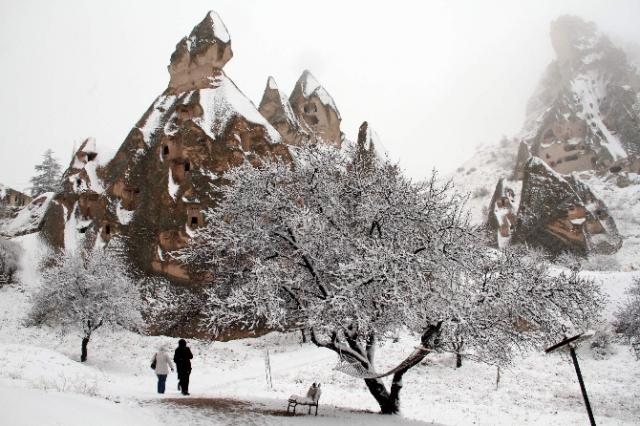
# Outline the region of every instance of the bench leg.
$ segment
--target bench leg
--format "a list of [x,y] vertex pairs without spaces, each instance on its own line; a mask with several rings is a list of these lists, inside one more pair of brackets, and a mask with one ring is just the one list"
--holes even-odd
[[309,405],[308,410],[308,414],[310,414],[311,410],[311,405]]
[[318,404],[316,404],[315,409],[315,416],[317,416],[318,412]]

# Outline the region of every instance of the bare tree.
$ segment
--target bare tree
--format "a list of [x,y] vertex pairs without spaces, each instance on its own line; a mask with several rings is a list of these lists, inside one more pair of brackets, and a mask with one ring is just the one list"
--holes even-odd
[[96,250],[62,254],[57,258],[54,266],[44,270],[42,288],[35,296],[30,318],[34,324],[62,325],[64,331],[69,328],[80,331],[82,336],[81,353],[81,362],[86,361],[88,344],[93,333],[103,326],[121,326],[125,328],[137,330],[142,326],[142,319],[140,314],[141,300],[137,289],[122,261],[118,258],[102,250]]
[[[184,262],[203,265],[217,278],[210,290],[204,327],[214,332],[235,326],[309,330],[311,342],[337,353],[341,360],[356,369],[384,413],[398,413],[403,375],[433,351],[450,351],[459,339],[482,360],[508,363],[514,351],[541,346],[565,329],[580,324],[596,315],[600,302],[597,286],[575,274],[551,274],[544,259],[528,251],[497,252],[482,246],[480,233],[469,226],[463,199],[446,183],[440,184],[435,175],[425,182],[411,182],[397,166],[380,160],[360,162],[336,150],[321,146],[309,146],[296,149],[294,165],[269,161],[256,168],[248,164],[228,171],[220,205],[206,213],[207,225],[198,230],[190,246],[175,255]],[[397,366],[382,374],[375,370],[375,351],[378,341],[392,337],[400,330],[408,330],[419,336],[418,348]],[[394,376],[389,389],[381,379],[388,374]]]

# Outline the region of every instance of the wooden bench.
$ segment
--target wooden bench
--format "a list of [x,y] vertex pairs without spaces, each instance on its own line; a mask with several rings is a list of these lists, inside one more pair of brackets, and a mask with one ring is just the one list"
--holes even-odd
[[306,396],[292,395],[289,397],[288,402],[287,412],[288,414],[292,408],[293,410],[293,415],[295,415],[297,405],[308,406],[308,414],[312,413],[310,408],[315,407],[315,416],[317,416],[318,410],[318,404],[321,393],[320,384],[313,383],[307,392]]

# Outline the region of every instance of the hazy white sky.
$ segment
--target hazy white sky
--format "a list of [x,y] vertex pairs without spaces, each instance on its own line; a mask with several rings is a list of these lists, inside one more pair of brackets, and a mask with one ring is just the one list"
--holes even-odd
[[166,68],[176,43],[212,9],[219,13],[231,33],[234,57],[225,68],[226,73],[255,104],[259,103],[268,75],[273,75],[281,88],[289,93],[302,70],[308,67],[333,96],[342,115],[342,130],[353,139],[361,122],[367,119],[379,134],[387,150],[415,177],[425,177],[433,166],[446,173],[470,157],[477,143],[495,143],[501,136],[517,134],[523,122],[525,104],[547,64],[554,58],[549,39],[549,22],[560,14],[573,13],[598,23],[605,33],[640,42],[640,1],[535,0],[525,1],[346,1],[191,0],[182,2],[159,0],[67,0],[0,0],[0,148],[0,182],[24,190],[43,151],[51,146],[66,168],[74,143],[94,135],[99,145],[116,149],[153,100],[166,88],[169,77]]

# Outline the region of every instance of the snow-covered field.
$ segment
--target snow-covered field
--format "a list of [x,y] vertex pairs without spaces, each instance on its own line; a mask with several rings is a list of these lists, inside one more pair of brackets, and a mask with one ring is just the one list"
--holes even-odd
[[[500,370],[500,383],[496,387],[496,367],[465,360],[462,368],[456,369],[451,355],[434,355],[405,375],[402,393],[403,414],[392,418],[376,414],[377,406],[362,381],[333,370],[337,360],[334,352],[299,343],[299,335],[274,333],[260,338],[226,342],[188,341],[194,355],[190,397],[182,397],[176,389],[176,374],[169,376],[166,395],[155,394],[155,375],[149,367],[151,357],[160,344],[177,345],[177,338],[142,336],[125,331],[96,333],[89,346],[89,361],[79,363],[80,337],[73,334],[62,335],[57,329],[25,327],[23,321],[29,308],[29,297],[39,284],[36,269],[41,251],[36,234],[17,238],[29,255],[23,258],[22,284],[0,288],[0,423],[9,425],[204,425],[227,424],[276,425],[299,424],[399,425],[442,424],[513,425],[586,424],[587,420],[573,366],[567,356],[533,353]],[[625,345],[612,344],[610,356],[597,360],[588,347],[580,348],[579,357],[597,422],[604,425],[633,425],[640,419],[640,364]],[[287,396],[294,393],[304,393],[312,382],[322,382],[323,393],[318,416],[284,417]],[[610,298],[606,316],[610,318],[625,289],[637,272],[595,272],[590,274],[601,283]],[[379,351],[379,372],[405,357],[417,341],[403,334],[397,342],[388,342]],[[269,350],[273,387],[268,386],[265,376],[265,357]]]

